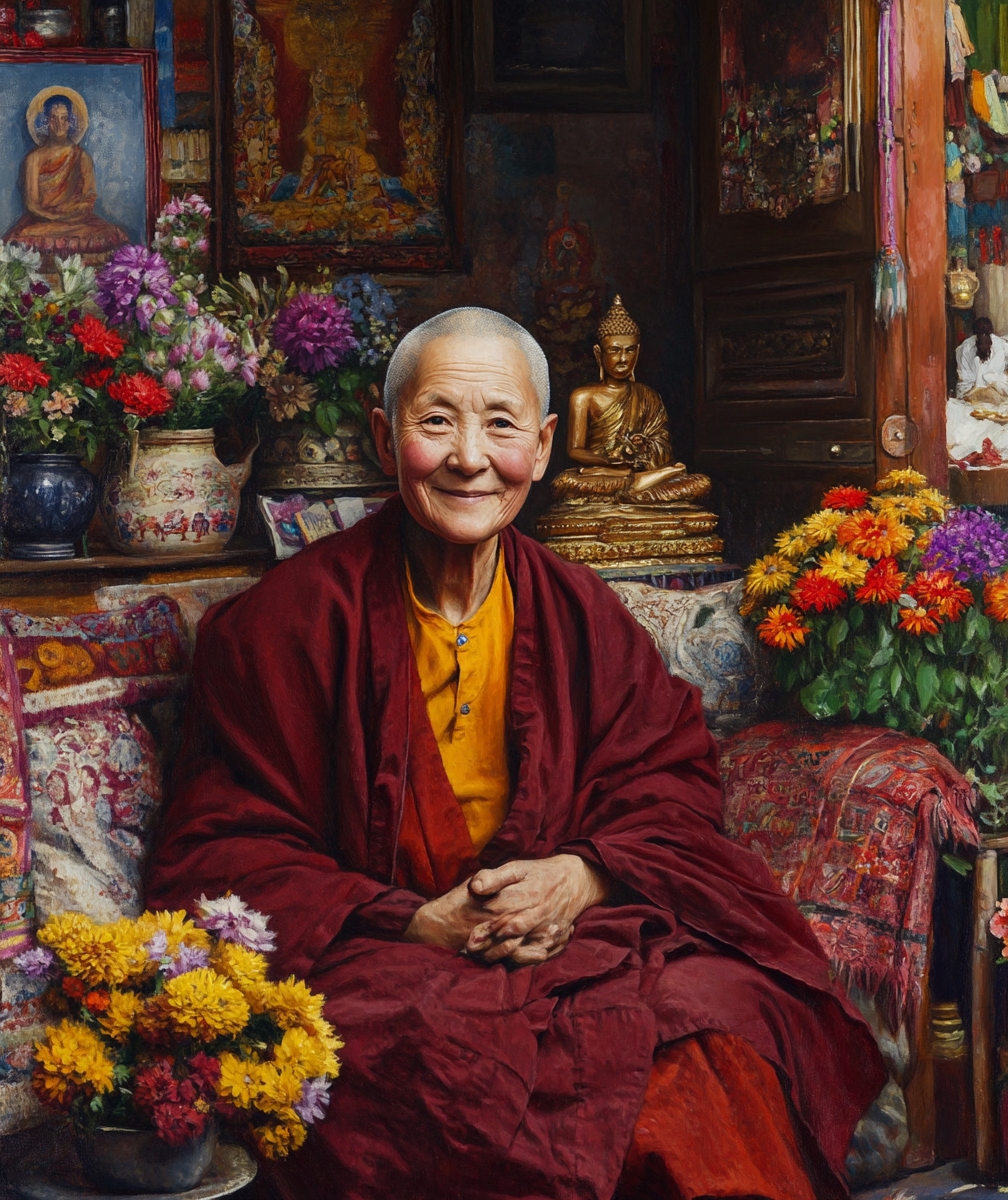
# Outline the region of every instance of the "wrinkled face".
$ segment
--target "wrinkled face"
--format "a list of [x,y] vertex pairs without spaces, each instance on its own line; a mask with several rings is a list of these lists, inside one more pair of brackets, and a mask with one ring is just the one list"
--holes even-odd
[[639,354],[639,339],[631,335],[612,335],[602,339],[599,345],[595,347],[596,358],[608,377],[621,381],[629,379],[634,371]]
[[50,137],[59,141],[65,140],[68,134],[70,125],[70,114],[65,104],[54,104],[49,113],[48,128]]
[[541,426],[539,405],[523,354],[507,339],[451,336],[434,340],[423,348],[414,376],[400,396],[394,440],[383,412],[375,412],[372,424],[385,472],[398,475],[400,490],[408,511],[421,526],[448,542],[471,545],[491,539],[517,516],[533,481],[541,478],[548,462],[557,417],[552,416]]

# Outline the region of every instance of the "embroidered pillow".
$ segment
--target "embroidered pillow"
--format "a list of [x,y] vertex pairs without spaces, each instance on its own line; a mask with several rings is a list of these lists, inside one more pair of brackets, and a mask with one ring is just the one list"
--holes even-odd
[[162,799],[161,773],[155,741],[139,719],[116,704],[87,718],[63,715],[24,730],[32,811],[32,846],[35,877],[35,905],[40,923],[53,913],[65,910],[81,911],[98,921],[114,921],[121,915],[133,917],[142,912],[141,871],[147,837]]
[[0,610],[6,633],[4,648],[12,661],[20,686],[23,720],[26,727],[62,714],[85,714],[113,704],[133,704],[162,697],[178,687],[189,668],[189,658],[185,627],[177,603],[160,595],[127,610],[46,617],[37,617],[10,610]]

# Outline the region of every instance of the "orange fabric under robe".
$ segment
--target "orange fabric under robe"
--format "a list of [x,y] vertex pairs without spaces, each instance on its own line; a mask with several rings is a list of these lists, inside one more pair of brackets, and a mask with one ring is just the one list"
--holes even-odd
[[[430,748],[412,767],[401,841],[401,883],[431,894],[448,889],[459,874],[479,867],[474,857],[502,824],[507,812],[507,768],[503,734],[513,617],[512,596],[501,559],[491,591],[478,613],[456,628],[418,602],[408,575],[404,584],[410,639],[417,671],[413,678],[416,739]],[[707,1031],[665,1047],[656,1058],[620,1184],[619,1200],[697,1200],[701,1197],[816,1200],[800,1152],[777,1072],[743,1039]],[[424,708],[429,724],[422,729]]]

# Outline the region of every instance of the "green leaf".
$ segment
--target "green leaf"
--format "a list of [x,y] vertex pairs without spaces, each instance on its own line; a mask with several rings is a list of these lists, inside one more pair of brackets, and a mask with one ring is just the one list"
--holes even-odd
[[895,698],[898,694],[902,685],[903,679],[902,671],[898,663],[893,666],[890,678],[890,689],[891,695]]
[[973,870],[973,864],[963,858],[950,854],[946,853],[942,855],[943,863],[958,874],[965,877]]
[[877,651],[868,664],[868,668],[882,667],[886,665],[891,661],[894,652],[891,645],[887,645]]
[[827,635],[827,643],[830,649],[835,652],[839,646],[846,640],[849,630],[848,622],[842,617],[838,616],[831,625]]
[[972,690],[979,700],[983,700],[988,688],[988,684],[986,680],[974,675],[969,677],[969,683]]
[[[839,702],[831,712],[830,694],[832,685],[829,676],[819,676],[801,690],[800,695],[801,701],[806,710],[817,720],[825,719],[839,711]],[[832,699],[836,699],[835,694]]]
[[849,625],[852,630],[856,630],[860,629],[864,621],[864,610],[860,605],[855,605],[851,610],[848,616]]
[[919,666],[916,675],[916,688],[921,707],[925,712],[929,709],[932,701],[938,689],[939,680],[937,668],[931,663],[925,662]]
[[975,612],[976,616],[975,621],[976,632],[982,640],[987,641],[990,637],[990,621],[984,614],[971,608],[970,612]]

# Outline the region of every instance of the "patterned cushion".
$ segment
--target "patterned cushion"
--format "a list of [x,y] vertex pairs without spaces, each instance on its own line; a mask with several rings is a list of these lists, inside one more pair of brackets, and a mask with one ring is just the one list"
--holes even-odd
[[140,876],[145,840],[161,801],[161,775],[155,742],[138,718],[117,705],[83,718],[63,716],[25,730],[33,820],[32,842],[35,877],[35,905],[40,922],[52,913],[64,910],[83,911],[97,921],[115,921],[120,915],[137,916],[142,910]]
[[184,625],[177,603],[165,597],[155,597],[129,610],[106,613],[98,612],[64,616],[36,617],[9,610],[0,610],[7,633],[3,649],[13,659],[20,685],[22,712],[25,726],[50,719],[53,715],[83,713],[113,702],[132,704],[166,694],[178,686],[190,664]]
[[744,731],[722,741],[721,755],[726,833],[764,856],[783,891],[795,899],[842,978],[874,995],[884,986],[893,1030],[915,1004],[924,970],[934,891],[937,845],[944,839],[975,846],[979,839],[971,813],[973,789],[930,743],[889,730],[859,726],[806,726],[773,721]]
[[617,582],[609,584],[637,621],[651,635],[669,671],[695,685],[702,691],[705,718],[709,728],[728,731],[759,719],[763,709],[751,632],[738,612],[743,583],[734,581],[688,591],[663,590],[639,583]]

